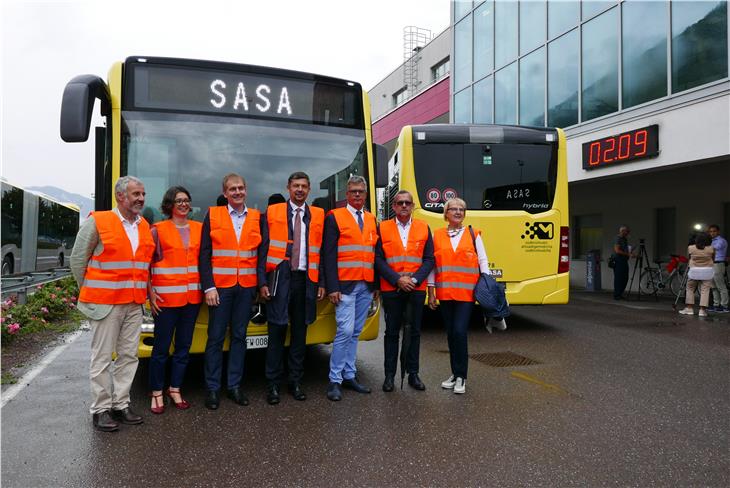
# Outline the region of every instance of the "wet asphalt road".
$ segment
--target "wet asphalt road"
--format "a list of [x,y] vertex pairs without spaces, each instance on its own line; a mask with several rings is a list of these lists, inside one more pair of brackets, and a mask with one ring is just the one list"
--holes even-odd
[[475,324],[470,331],[470,354],[512,352],[538,363],[524,366],[493,367],[471,359],[466,395],[455,395],[438,387],[449,374],[445,335],[438,323],[427,325],[421,344],[421,375],[428,388],[424,393],[406,387],[391,394],[382,393],[382,340],[361,343],[358,356],[359,378],[374,389],[370,396],[347,391],[338,404],[325,399],[330,346],[315,346],[308,351],[305,381],[308,401],[298,403],[284,392],[281,405],[266,405],[261,350],[248,355],[245,387],[252,405],[242,408],[223,398],[219,411],[205,410],[201,360],[192,361],[184,391],[194,408],[184,412],[169,408],[162,416],[149,414],[146,393],[146,368],[142,362],[133,390],[133,407],[146,417],[143,426],[124,426],[119,433],[94,432],[88,412],[88,332],[83,334],[2,409],[2,485],[8,487],[49,486],[512,486],[729,486],[730,474],[730,314],[703,319],[673,315],[670,302],[614,302],[605,294],[573,293],[570,305],[555,307],[514,307],[507,332],[490,335]]

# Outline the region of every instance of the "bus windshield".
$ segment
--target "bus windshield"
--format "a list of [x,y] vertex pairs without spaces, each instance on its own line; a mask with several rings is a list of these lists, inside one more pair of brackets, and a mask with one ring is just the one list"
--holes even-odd
[[217,197],[221,194],[221,180],[226,173],[240,173],[247,181],[247,207],[265,210],[271,197],[278,194],[287,197],[287,176],[296,171],[305,171],[311,178],[310,204],[329,210],[345,201],[346,181],[352,174],[366,176],[365,131],[358,129],[220,116],[134,111],[122,111],[121,173],[137,176],[145,183],[147,204],[143,214],[150,223],[163,219],[159,207],[164,193],[171,185],[182,185],[190,191],[194,203],[191,218],[202,220],[209,206],[215,206]]
[[557,177],[557,145],[547,144],[519,144],[501,143],[479,144],[441,144],[413,144],[414,170],[417,188],[424,210],[442,213],[443,202],[455,195],[465,200],[470,210],[521,210],[531,213],[544,212],[552,207]]

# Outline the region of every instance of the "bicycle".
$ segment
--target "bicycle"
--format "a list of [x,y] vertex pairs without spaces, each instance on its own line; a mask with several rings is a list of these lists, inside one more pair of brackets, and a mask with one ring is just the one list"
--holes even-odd
[[688,263],[688,259],[683,256],[672,254],[669,262],[663,268],[661,259],[655,259],[656,267],[650,265],[645,267],[641,272],[639,285],[641,289],[642,294],[655,294],[662,293],[668,289],[674,297],[684,297],[686,292],[682,277],[684,276]]

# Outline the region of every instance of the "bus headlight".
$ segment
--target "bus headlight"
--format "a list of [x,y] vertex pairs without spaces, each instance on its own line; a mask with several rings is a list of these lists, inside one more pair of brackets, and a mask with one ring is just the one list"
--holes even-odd
[[144,334],[153,334],[154,332],[154,323],[150,323],[144,322],[141,325],[141,333]]

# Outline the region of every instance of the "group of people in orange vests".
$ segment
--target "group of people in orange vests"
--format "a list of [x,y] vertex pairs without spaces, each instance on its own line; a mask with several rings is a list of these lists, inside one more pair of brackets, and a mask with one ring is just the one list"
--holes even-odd
[[[256,299],[267,302],[268,346],[266,357],[267,403],[274,405],[281,401],[280,388],[284,382],[295,401],[307,400],[302,385],[307,326],[316,319],[316,303],[326,298],[335,306],[336,330],[331,353],[327,397],[334,402],[343,399],[343,388],[366,394],[372,390],[357,379],[356,357],[358,340],[373,301],[382,297],[385,319],[383,392],[393,392],[398,359],[400,330],[406,321],[407,349],[403,362],[410,387],[422,392],[426,387],[419,376],[420,331],[424,303],[434,310],[439,305],[446,326],[452,373],[440,386],[459,394],[465,394],[468,362],[467,331],[474,301],[474,288],[481,273],[488,273],[488,260],[479,231],[465,231],[466,202],[456,197],[444,203],[445,226],[432,232],[424,221],[412,218],[414,199],[409,191],[398,191],[391,204],[396,218],[378,223],[366,207],[368,182],[357,174],[347,180],[347,204],[328,213],[306,203],[311,187],[308,174],[296,171],[287,179],[288,200],[271,205],[263,212],[246,206],[246,181],[240,174],[226,174],[221,183],[227,205],[210,207],[202,223],[189,219],[192,197],[186,188],[176,185],[166,191],[160,206],[167,219],[150,226],[141,215],[145,202],[144,182],[133,176],[121,177],[115,185],[116,208],[93,213],[81,227],[71,257],[71,269],[80,286],[78,309],[88,316],[92,333],[90,374],[92,397],[90,411],[95,429],[114,432],[123,424],[143,424],[143,417],[130,409],[130,389],[138,365],[137,350],[144,303],[148,301],[154,317],[154,343],[149,367],[150,411],[157,415],[166,411],[165,395],[172,406],[183,410],[191,407],[181,392],[196,320],[202,302],[208,306],[209,316],[204,366],[206,389],[205,407],[217,411],[222,390],[238,406],[250,403],[242,388],[248,323]],[[230,332],[230,345],[225,382],[223,376],[223,343]],[[285,338],[289,329],[291,341],[285,368]],[[165,389],[167,362],[171,372]],[[168,357],[174,335],[174,353]]]

